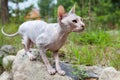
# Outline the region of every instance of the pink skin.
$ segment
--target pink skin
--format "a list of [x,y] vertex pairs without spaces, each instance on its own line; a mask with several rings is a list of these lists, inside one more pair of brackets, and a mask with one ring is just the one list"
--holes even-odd
[[[67,15],[64,13],[64,8],[61,6],[62,7],[58,8],[58,12],[61,12],[59,13],[58,14],[58,23],[47,23],[41,20],[28,21],[23,23],[24,24],[21,24],[18,30],[19,31],[13,34],[8,34],[3,31],[3,27],[1,30],[3,35],[4,34],[6,36],[11,37],[15,36],[19,34],[22,36],[22,43],[24,46],[24,48],[30,60],[33,60],[37,58],[32,54],[30,52],[30,47],[31,47],[33,43],[38,47],[40,55],[43,60],[43,61],[46,66],[48,73],[51,75],[55,74],[56,72],[60,74],[61,75],[65,75],[65,71],[62,70],[59,63],[59,57],[58,53],[59,49],[63,46],[66,40],[69,33],[72,32],[79,32],[83,30],[85,25],[84,24],[81,19],[81,17],[77,16],[75,13],[75,6],[71,9]],[[55,65],[56,69],[52,68],[48,59],[46,56],[46,51],[49,50],[54,53],[53,54],[55,61]],[[63,11],[61,11],[62,9]]]

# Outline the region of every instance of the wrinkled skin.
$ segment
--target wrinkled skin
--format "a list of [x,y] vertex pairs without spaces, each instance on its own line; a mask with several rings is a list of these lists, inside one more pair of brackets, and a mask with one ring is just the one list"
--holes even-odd
[[[29,49],[32,45],[33,43],[36,44],[39,50],[39,52],[47,68],[48,73],[51,74],[55,74],[57,72],[61,75],[65,75],[65,73],[61,68],[59,64],[59,57],[58,52],[61,47],[62,47],[66,40],[69,33],[72,32],[79,32],[83,30],[84,30],[84,28],[85,24],[82,22],[81,17],[77,16],[75,13],[75,11],[73,7],[66,16],[66,14],[60,14],[60,17],[59,15],[57,16],[61,18],[58,18],[58,23],[47,23],[41,20],[29,21],[25,22],[21,25],[20,26],[17,33],[10,35],[7,34],[2,31],[3,34],[7,36],[15,36],[16,34],[20,34],[22,37],[22,43],[24,46],[24,48],[27,54],[30,59],[30,60],[34,60],[35,58],[35,56],[30,53],[30,49]],[[46,54],[45,54],[47,50],[51,50],[49,51],[53,52],[54,56],[56,69],[52,68],[52,67],[49,62],[47,56],[46,58]]]

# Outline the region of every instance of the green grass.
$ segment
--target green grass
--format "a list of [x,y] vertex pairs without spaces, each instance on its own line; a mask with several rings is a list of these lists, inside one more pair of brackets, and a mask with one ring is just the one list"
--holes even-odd
[[[63,58],[63,59],[68,61],[73,64],[92,65],[97,65],[108,66],[112,66],[119,70],[120,70],[120,33],[117,29],[117,31],[112,31],[96,30],[91,31],[93,30],[87,31],[87,30],[81,33],[71,33],[68,38],[65,45],[61,48],[61,52],[64,52],[65,54],[65,58]],[[1,38],[0,45],[1,46],[7,44],[15,46],[18,50],[22,48],[21,41],[21,37],[19,36],[13,37],[11,38],[3,36],[5,35],[0,34],[0,40]],[[12,23],[8,25],[3,26],[5,27],[4,31],[8,33],[15,33],[20,25]],[[0,30],[2,26],[3,25],[0,25]]]
[[72,63],[76,64],[91,65],[98,65],[107,66],[111,66],[115,67],[115,68],[120,70],[120,62],[119,64],[120,58],[120,53],[117,52],[120,50],[120,31],[119,33],[114,35],[113,33],[112,35],[107,32],[103,30],[97,30],[95,31],[86,31],[82,33],[74,33],[70,34],[68,40],[65,45],[61,50],[65,52],[66,54],[66,58]]
[[[20,38],[22,37],[18,36],[12,37],[7,37],[1,34],[3,33],[0,32],[0,37],[1,41],[0,42],[0,46],[7,45],[12,45],[16,47],[18,49],[20,49],[22,45],[21,44],[21,39]],[[18,24],[10,23],[12,24],[8,24],[4,25],[4,31],[9,34],[13,34],[13,33],[17,32],[17,30],[19,26]],[[0,25],[0,29],[1,31],[1,29],[3,25]]]

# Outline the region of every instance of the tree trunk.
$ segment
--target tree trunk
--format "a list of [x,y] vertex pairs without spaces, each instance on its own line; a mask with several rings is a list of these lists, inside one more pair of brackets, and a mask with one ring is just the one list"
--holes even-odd
[[0,1],[0,24],[1,22],[1,0]]
[[0,3],[1,8],[1,12],[0,10],[2,24],[8,23],[9,19],[8,6],[8,0],[0,0],[1,5]]
[[16,11],[16,15],[18,22],[19,20],[19,2],[20,1],[16,0],[17,9]]

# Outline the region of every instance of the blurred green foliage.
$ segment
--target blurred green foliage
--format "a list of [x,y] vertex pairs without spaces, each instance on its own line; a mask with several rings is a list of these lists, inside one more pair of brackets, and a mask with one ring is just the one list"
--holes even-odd
[[[77,15],[84,17],[91,17],[89,18],[93,20],[89,20],[85,23],[88,24],[90,25],[88,25],[91,29],[92,27],[92,25],[97,25],[96,29],[97,27],[101,27],[107,29],[109,28],[110,29],[118,28],[120,26],[117,24],[120,24],[120,18],[119,20],[120,14],[120,8],[118,4],[120,4],[120,1],[118,0],[69,0],[63,1],[65,0],[57,0],[57,4],[54,4],[54,0],[50,1],[52,0],[38,0],[38,6],[40,7],[41,11],[40,10],[42,18],[46,20],[47,21],[45,18],[49,16],[49,18],[52,18],[52,20],[48,22],[55,22],[57,19],[57,8],[59,5],[63,5],[65,8],[67,12],[68,12],[73,5],[76,4],[76,11]],[[47,3],[48,4],[43,4],[43,3]]]
[[[120,33],[119,29],[120,23],[120,0],[57,0],[57,4],[54,3],[54,0],[38,0],[38,5],[40,9],[41,17],[44,20],[48,22],[57,22],[57,9],[60,4],[61,4],[64,6],[66,11],[68,12],[75,3],[76,5],[76,14],[83,17],[84,18],[88,17],[91,19],[85,21],[86,25],[86,30],[82,33],[81,34],[77,33],[73,33],[69,35],[68,40],[61,50],[62,51],[65,53],[66,57],[65,59],[69,60],[70,63],[80,64],[89,65],[94,65],[99,64],[105,66],[113,66],[118,69],[120,70],[120,62],[119,64],[120,58]],[[14,32],[12,33],[16,32],[20,24],[25,21],[24,18],[25,14],[33,8],[33,5],[31,5],[31,6],[25,9],[26,10],[19,11],[20,15],[18,19],[18,17],[13,17],[11,12],[10,14],[10,23],[5,25],[5,32],[9,33]],[[12,38],[6,37],[1,34],[0,35],[0,40],[1,38],[0,45],[1,46],[6,44],[10,44],[13,45],[17,47],[17,49],[21,49],[22,48],[20,36],[17,36]],[[108,31],[111,29],[116,29],[112,32]],[[3,25],[0,24],[0,30]],[[11,8],[8,9],[12,10]],[[13,12],[14,14],[14,9]],[[115,33],[118,32],[117,34]]]
[[[84,18],[88,17],[91,19],[86,21],[87,26],[91,29],[92,28],[94,28],[93,25],[96,25],[96,28],[103,27],[101,28],[108,29],[114,29],[119,28],[120,20],[120,4],[119,6],[120,2],[119,0],[65,0],[67,1],[61,0],[38,0],[38,6],[40,10],[40,14],[42,19],[48,22],[56,22],[57,20],[57,9],[59,5],[63,5],[65,8],[66,12],[68,12],[75,3],[76,5],[76,14]],[[11,17],[10,15],[10,21],[17,23],[21,23],[25,21],[24,18],[27,12],[28,12],[34,8],[34,6],[32,5],[28,7],[23,10],[14,10],[11,8],[8,9],[13,12],[10,13]],[[20,2],[26,1],[28,0],[19,0],[21,1],[10,0],[17,4]],[[14,13],[19,16],[14,17],[11,15]],[[56,1],[58,2],[55,2]]]

